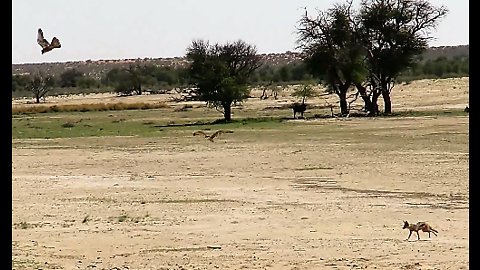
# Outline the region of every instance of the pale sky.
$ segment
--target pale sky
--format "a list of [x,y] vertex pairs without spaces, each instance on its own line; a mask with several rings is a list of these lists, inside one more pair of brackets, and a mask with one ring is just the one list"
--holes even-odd
[[[156,0],[84,0],[78,1],[56,0],[14,0],[12,4],[12,64],[25,63],[59,62],[109,59],[154,58],[184,56],[187,48],[194,39],[203,39],[215,43],[224,43],[240,39],[257,47],[258,53],[280,53],[288,51],[295,51],[297,36],[296,27],[304,11],[303,7],[307,7],[309,14],[316,14],[316,9],[326,10],[336,3],[342,3],[346,1],[326,0]],[[445,5],[450,11],[441,21],[432,35],[436,38],[429,46],[469,45],[469,0],[429,0],[435,6]],[[63,47],[41,55],[41,48],[36,41],[38,28],[42,28],[45,37],[49,42],[55,35],[60,41]],[[354,4],[358,6],[359,0],[354,0]]]

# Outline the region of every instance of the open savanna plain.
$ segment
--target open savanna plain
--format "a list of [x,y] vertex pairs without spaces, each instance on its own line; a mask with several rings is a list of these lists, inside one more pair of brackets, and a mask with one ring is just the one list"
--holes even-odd
[[[12,110],[29,106],[72,105],[103,103],[138,103],[163,104],[156,109],[12,114],[12,269],[469,269],[469,116],[463,110],[468,103],[468,78],[425,80],[395,86],[392,93],[393,109],[398,115],[378,117],[321,118],[313,115],[330,115],[328,104],[337,104],[335,97],[310,99],[305,119],[292,119],[293,113],[287,106],[293,101],[287,88],[276,99],[259,100],[260,91],[253,91],[250,99],[233,109],[233,123],[213,124],[222,115],[200,102],[172,102],[168,95],[148,95],[125,97],[103,94],[78,97],[50,97],[41,105],[27,104],[21,100],[12,100]],[[439,231],[437,237],[420,231],[420,241],[414,232],[407,242],[408,230],[402,230],[403,220],[411,222],[426,221]],[[192,133],[200,129],[210,133],[220,129],[234,131],[220,135],[212,142]]]

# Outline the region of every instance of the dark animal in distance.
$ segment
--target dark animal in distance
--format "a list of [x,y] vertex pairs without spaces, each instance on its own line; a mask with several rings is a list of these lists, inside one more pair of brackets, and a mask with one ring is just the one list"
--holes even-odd
[[464,110],[464,112],[469,113],[469,108],[467,105]]
[[225,133],[233,133],[233,131],[229,130],[219,130],[210,135],[206,134],[204,131],[195,131],[193,134],[193,136],[200,135],[202,135],[207,139],[212,142],[214,142],[214,138],[218,137],[220,134]]
[[294,119],[296,118],[296,114],[299,113],[303,119],[303,115],[306,110],[306,106],[308,106],[304,103],[294,103],[292,106],[292,107],[294,114]]
[[54,49],[55,48],[61,48],[61,45],[59,40],[57,39],[59,38],[54,37],[50,43],[44,38],[43,32],[41,28],[38,29],[37,42],[42,48],[41,52],[43,54]]
[[410,231],[408,238],[406,239],[407,241],[410,237],[413,231],[415,231],[417,234],[418,240],[420,240],[419,233],[419,231],[428,232],[430,239],[430,233],[433,233],[436,237],[438,232],[438,231],[434,229],[428,224],[425,222],[419,222],[415,224],[410,224],[406,221],[404,221],[404,224],[403,229],[409,229]]

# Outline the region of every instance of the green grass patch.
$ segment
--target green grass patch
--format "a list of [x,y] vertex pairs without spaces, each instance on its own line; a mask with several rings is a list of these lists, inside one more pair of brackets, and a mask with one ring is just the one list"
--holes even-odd
[[[59,138],[80,137],[103,136],[157,136],[162,130],[151,125],[144,124],[144,114],[131,111],[119,111],[115,113],[107,112],[79,112],[42,114],[26,115],[17,115],[12,118],[12,138],[16,139],[27,138]],[[159,120],[159,124],[166,121]],[[154,111],[149,115],[154,115]]]
[[[277,116],[250,117],[250,112],[244,116],[240,111],[231,122],[225,122],[217,112],[194,109],[187,111],[175,112],[170,108],[162,108],[153,110],[90,111],[82,112],[76,111],[66,112],[26,114],[12,115],[12,139],[41,138],[63,138],[105,136],[132,136],[151,137],[168,136],[167,134],[185,130],[189,131],[198,130],[238,129],[249,130],[275,130],[303,125],[301,123],[316,123],[312,121],[294,120],[293,122],[291,117],[284,117],[281,111]],[[389,115],[379,116],[379,118],[418,117],[430,116],[441,117],[462,116],[469,115],[460,109],[457,110],[419,111],[412,111],[396,112]],[[340,130],[349,123],[342,121],[328,126],[333,130]]]
[[44,138],[48,139],[55,138],[85,137],[98,136],[141,136],[145,137],[158,136],[165,136],[168,132],[185,129],[189,130],[198,129],[233,129],[241,127],[262,128],[279,125],[283,120],[280,118],[253,118],[237,119],[227,123],[222,120],[217,120],[210,115],[204,113],[204,118],[198,120],[196,112],[189,112],[192,119],[184,117],[179,118],[172,110],[165,109],[143,111],[141,110],[131,111],[118,111],[114,112],[102,111],[74,112],[63,112],[43,114],[19,115],[12,116],[12,139],[39,138]]

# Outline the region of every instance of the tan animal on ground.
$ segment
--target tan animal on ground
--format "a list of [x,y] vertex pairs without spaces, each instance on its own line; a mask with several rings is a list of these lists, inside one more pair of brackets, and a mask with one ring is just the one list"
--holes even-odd
[[203,135],[204,137],[212,142],[214,142],[214,138],[218,137],[220,134],[225,133],[233,133],[233,131],[229,130],[219,130],[210,135],[207,134],[203,131],[195,131],[193,134],[193,136],[199,135]]
[[418,240],[420,240],[419,233],[419,231],[428,232],[430,239],[430,233],[433,233],[436,237],[438,232],[438,231],[434,229],[428,224],[425,222],[419,222],[415,224],[410,224],[406,221],[404,221],[404,224],[403,229],[409,229],[410,231],[408,238],[406,239],[407,241],[410,237],[413,231],[415,231],[417,234]]
[[54,36],[50,44],[44,37],[43,32],[41,28],[39,28],[38,31],[37,39],[37,43],[42,47],[42,54],[43,54],[54,49],[55,48],[61,48],[61,45],[59,40],[55,37]]

